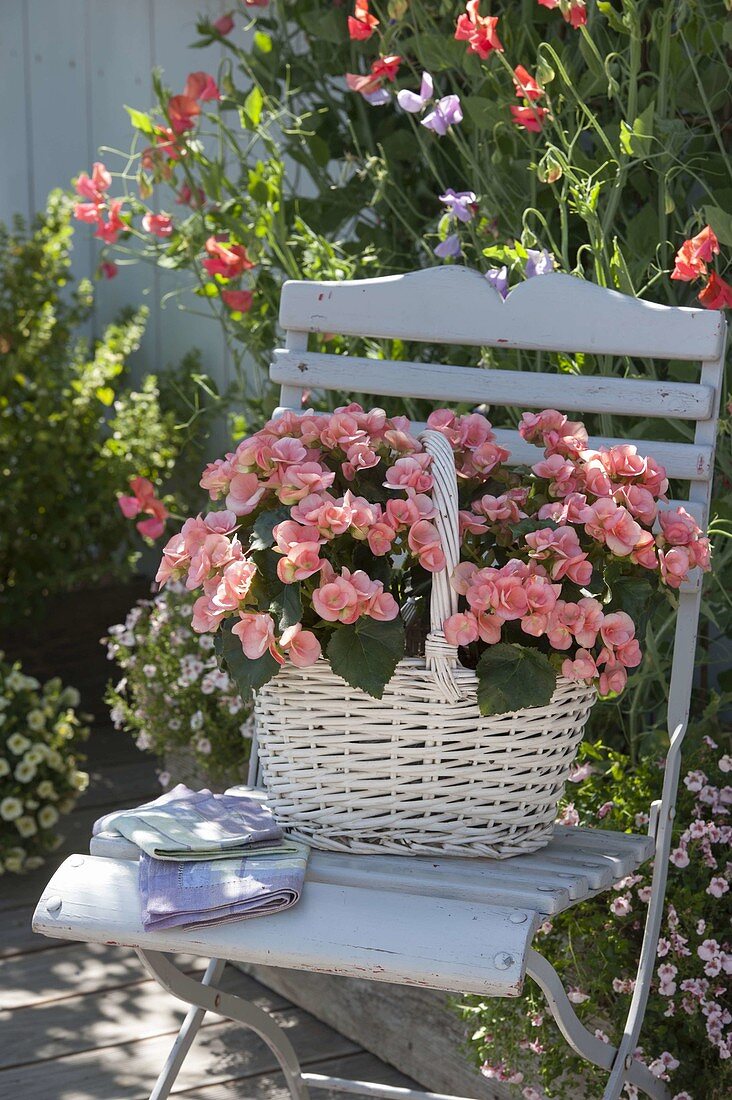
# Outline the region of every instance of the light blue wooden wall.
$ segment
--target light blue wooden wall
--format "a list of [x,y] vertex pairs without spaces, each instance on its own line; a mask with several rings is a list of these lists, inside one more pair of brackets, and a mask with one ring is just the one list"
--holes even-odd
[[[127,150],[132,135],[124,104],[148,109],[152,101],[150,74],[155,65],[163,69],[166,84],[181,91],[188,71],[204,68],[215,72],[221,56],[219,47],[193,51],[187,48],[195,38],[196,17],[204,11],[215,16],[233,5],[221,0],[0,0],[0,205],[0,219],[7,222],[16,211],[26,216],[43,207],[48,192],[56,186],[69,186],[71,178],[91,166],[101,145]],[[136,375],[177,360],[194,345],[204,352],[204,368],[222,384],[228,379],[228,368],[223,338],[216,324],[182,311],[174,302],[162,310],[157,306],[165,292],[175,287],[175,277],[145,265],[123,268],[114,280],[97,282],[97,303],[92,329],[94,335],[125,305],[149,304],[151,315],[144,344],[134,363]],[[87,225],[80,225],[74,237],[74,271],[77,276],[94,274],[99,249]],[[101,158],[118,171],[121,162],[106,154]]]

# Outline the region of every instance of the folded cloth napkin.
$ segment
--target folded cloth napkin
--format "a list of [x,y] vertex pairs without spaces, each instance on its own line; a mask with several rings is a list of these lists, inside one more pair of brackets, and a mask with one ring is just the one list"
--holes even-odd
[[309,850],[305,845],[288,841],[289,853],[278,856],[265,856],[256,851],[241,857],[194,862],[186,861],[159,860],[142,853],[139,865],[139,885],[142,904],[142,919],[145,930],[179,927],[187,928],[212,925],[245,918],[275,914],[295,905],[301,895]]
[[102,832],[119,834],[139,847],[144,853],[158,860],[220,860],[247,855],[255,850],[264,855],[289,854],[291,849],[261,793],[247,788],[239,788],[237,793],[215,794],[206,789],[196,792],[181,784],[154,800],[136,808],[112,812],[98,819],[92,829],[95,836]]

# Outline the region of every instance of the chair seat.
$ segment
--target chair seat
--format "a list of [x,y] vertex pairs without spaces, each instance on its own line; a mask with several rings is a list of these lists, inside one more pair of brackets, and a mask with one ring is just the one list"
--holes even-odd
[[640,865],[654,850],[650,837],[558,827],[552,842],[540,852],[503,861],[402,856],[355,856],[312,851],[303,897],[296,907],[277,915],[184,931],[175,929],[146,932],[141,926],[136,863],[126,842],[94,837],[93,851],[116,849],[120,854],[69,856],[51,879],[34,914],[33,929],[51,937],[124,945],[158,952],[188,952],[218,958],[491,996],[518,996],[522,989],[526,954],[540,920],[602,890]]

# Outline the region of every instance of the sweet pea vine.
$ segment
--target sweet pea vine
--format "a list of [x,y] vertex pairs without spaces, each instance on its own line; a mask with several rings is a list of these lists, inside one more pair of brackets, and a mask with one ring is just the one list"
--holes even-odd
[[[379,698],[406,649],[399,602],[409,597],[423,605],[430,576],[446,567],[434,519],[432,460],[406,419],[352,404],[327,413],[289,411],[240,443],[235,451],[207,466],[200,485],[226,507],[188,520],[165,548],[156,580],[183,579],[188,590],[200,593],[193,606],[193,630],[218,635],[219,651],[244,690],[265,684],[288,659],[298,667],[310,667],[323,656],[351,684]],[[430,414],[428,426],[444,435],[453,449],[459,484],[462,558],[450,581],[466,606],[444,622],[445,637],[478,672],[480,708],[485,715],[549,702],[559,676],[596,685],[602,696],[618,695],[642,657],[637,631],[655,596],[678,589],[693,568],[709,569],[709,543],[684,508],[658,509],[669,485],[662,467],[629,444],[592,451],[584,426],[555,410],[524,414],[519,429],[525,439],[544,448],[544,456],[528,470],[508,470],[509,452],[498,444],[489,420],[479,412],[461,416],[443,408]]]

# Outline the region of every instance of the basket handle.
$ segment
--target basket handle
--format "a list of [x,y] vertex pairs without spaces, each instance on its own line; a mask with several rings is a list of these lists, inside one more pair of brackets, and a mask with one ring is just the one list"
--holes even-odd
[[433,521],[438,532],[446,562],[445,568],[433,575],[430,605],[430,631],[425,642],[425,658],[427,666],[433,673],[436,684],[447,701],[457,701],[463,694],[456,683],[453,671],[459,664],[457,648],[446,641],[443,629],[444,621],[458,611],[458,597],[449,580],[460,559],[460,541],[458,507],[458,490],[453,451],[447,439],[438,431],[427,429],[420,434],[420,440],[433,461],[430,470],[434,482],[432,498],[436,513]]

